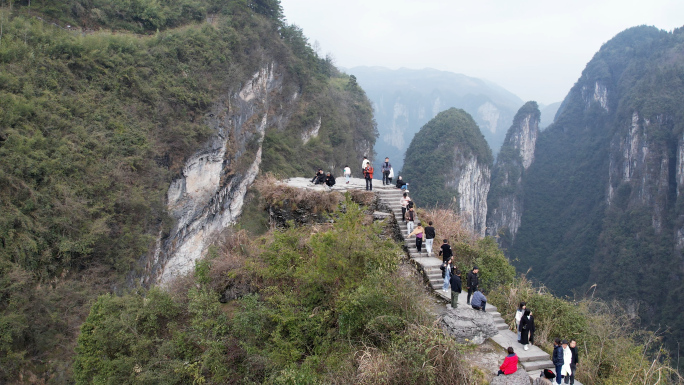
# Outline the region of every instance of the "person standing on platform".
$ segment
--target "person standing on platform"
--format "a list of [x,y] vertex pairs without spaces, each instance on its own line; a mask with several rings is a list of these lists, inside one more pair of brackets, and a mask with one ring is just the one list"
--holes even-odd
[[346,180],[346,184],[349,184],[351,176],[351,168],[347,165],[346,165],[343,171]]
[[474,266],[472,271],[467,274],[467,279],[466,284],[468,291],[467,300],[467,304],[470,304],[471,295],[478,290],[479,283],[479,279],[478,275],[479,269],[477,266]]
[[367,158],[366,156],[363,157],[362,166],[362,171],[366,169],[366,168],[370,163],[370,162]]
[[364,171],[364,175],[366,183],[366,191],[372,191],[372,186],[373,172],[374,170],[369,161]]
[[575,340],[571,340],[569,345],[572,355],[571,368],[572,374],[571,372],[569,384],[574,385],[575,376],[577,364],[579,363],[578,355],[578,351],[577,344]]
[[432,248],[434,239],[436,235],[434,226],[432,228],[433,222],[429,220],[427,228],[426,226],[425,229],[425,243],[426,249],[428,256],[432,256]]
[[451,294],[451,305],[453,309],[457,309],[458,298],[462,290],[462,286],[461,275],[460,271],[458,269],[454,269],[453,273],[450,278]]
[[394,172],[392,167],[390,167],[390,171],[388,179],[389,179],[389,183],[390,185],[392,184],[392,180],[394,177]]
[[555,338],[552,359],[553,365],[555,366],[556,374],[556,383],[561,384],[562,377],[561,373],[564,362],[564,358],[563,349],[560,338]]
[[388,157],[386,157],[384,162],[383,162],[381,166],[381,170],[383,177],[383,186],[391,184],[391,182],[389,179],[390,169],[391,171],[392,166],[390,162]]

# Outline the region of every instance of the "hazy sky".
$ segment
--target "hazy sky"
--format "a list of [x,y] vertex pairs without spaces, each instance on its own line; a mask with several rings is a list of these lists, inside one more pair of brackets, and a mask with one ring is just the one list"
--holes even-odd
[[318,41],[321,56],[331,52],[337,65],[348,68],[356,66],[380,66],[396,69],[402,67],[417,69],[428,67],[491,80],[526,100],[533,100],[547,104],[562,100],[600,46],[622,30],[634,26],[646,24],[670,31],[684,25],[684,0],[577,0],[573,1],[509,0],[312,0],[281,0],[287,22],[299,25],[312,44]]

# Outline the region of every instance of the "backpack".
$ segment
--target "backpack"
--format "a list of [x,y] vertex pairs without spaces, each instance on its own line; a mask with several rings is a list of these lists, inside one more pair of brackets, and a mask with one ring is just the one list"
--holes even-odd
[[548,379],[555,379],[556,377],[555,373],[552,370],[548,369],[544,369],[539,376]]

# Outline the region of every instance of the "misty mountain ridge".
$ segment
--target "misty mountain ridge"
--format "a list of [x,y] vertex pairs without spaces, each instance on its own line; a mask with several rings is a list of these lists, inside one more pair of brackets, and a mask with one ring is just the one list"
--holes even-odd
[[361,67],[348,68],[346,72],[355,76],[373,104],[375,112],[375,119],[378,125],[379,138],[376,142],[375,151],[380,159],[389,156],[397,172],[403,167],[404,154],[413,137],[422,126],[442,111],[453,107],[463,109],[471,115],[481,130],[490,147],[497,151],[503,142],[509,125],[518,108],[523,105],[523,101],[513,93],[490,81],[456,73],[428,68],[418,70],[405,68],[393,70],[382,67]]

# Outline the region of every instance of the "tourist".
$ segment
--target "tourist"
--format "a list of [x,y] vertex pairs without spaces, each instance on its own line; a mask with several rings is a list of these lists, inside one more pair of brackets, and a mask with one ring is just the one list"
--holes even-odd
[[413,235],[417,236],[416,237],[416,244],[417,252],[421,254],[422,245],[424,237],[424,230],[419,221],[419,223],[416,227],[409,235],[410,238]]
[[572,359],[572,352],[568,345],[569,345],[567,340],[562,340],[563,356],[564,362],[561,370],[561,374],[565,379],[565,383],[567,384],[572,373],[571,367]]
[[408,233],[412,232],[413,228],[414,228],[415,212],[413,207],[411,207],[411,202],[409,202],[409,208],[407,214],[407,223]]
[[507,350],[508,354],[499,369],[497,376],[502,374],[507,375],[515,373],[518,369],[518,361],[519,361],[518,357],[514,352],[513,347],[508,347]]
[[478,289],[479,290],[475,291],[472,297],[471,305],[473,309],[478,310],[486,311],[485,309],[487,300],[483,293]]
[[552,358],[552,361],[555,367],[556,373],[556,383],[561,385],[561,379],[562,377],[561,372],[564,361],[564,356],[560,338],[555,338],[554,342],[554,346]]
[[331,172],[328,172],[326,177],[325,179],[325,183],[332,191],[332,188],[335,184],[336,183],[335,178],[332,174]]
[[432,248],[434,239],[436,235],[434,226],[432,228],[433,222],[429,220],[427,228],[426,226],[425,229],[425,243],[426,249],[428,256],[432,256]]
[[467,304],[470,304],[471,295],[478,289],[479,283],[479,279],[478,275],[479,269],[477,266],[474,266],[471,272],[467,273],[467,279],[466,284],[468,291],[467,300]]
[[345,165],[343,172],[346,180],[346,184],[349,184],[351,176],[351,168],[347,165]]
[[325,182],[325,174],[322,169],[319,169],[315,176],[314,177],[311,181],[311,183],[318,184],[324,184]]
[[525,308],[524,313],[521,319],[520,323],[521,337],[520,342],[523,346],[525,351],[529,349],[529,343],[532,343],[534,338],[534,330],[535,332],[534,319],[531,310]]
[[388,179],[389,181],[390,186],[392,184],[392,180],[394,177],[394,172],[392,167],[390,167],[390,171]]
[[362,166],[362,173],[365,170],[368,165],[370,165],[370,161],[368,160],[366,156],[363,157]]
[[570,385],[574,385],[575,376],[577,364],[579,363],[578,356],[578,350],[576,341],[573,339],[572,341],[571,339],[569,346],[572,353],[571,370],[570,380],[569,383]]
[[400,200],[400,202],[402,210],[402,221],[405,222],[406,222],[405,216],[408,205],[411,200],[406,192],[404,192],[402,197]]
[[[462,290],[462,286],[461,275],[460,271],[456,268],[454,268],[453,273],[450,278],[451,294],[451,305],[453,309],[457,309],[458,298]],[[452,264],[453,267],[453,261]]]
[[369,161],[363,171],[366,182],[366,191],[372,191],[372,186],[373,172],[374,170]]
[[450,245],[448,244],[448,240],[444,238],[443,243],[440,247],[440,250],[439,255],[443,257],[443,262],[445,262],[449,260],[453,257],[453,252]]
[[442,263],[440,267],[441,271],[442,269],[443,285],[443,291],[446,292],[449,287],[450,283],[450,279],[453,271],[453,263],[452,259]]
[[396,184],[396,188],[397,188],[408,191],[408,185],[407,183],[403,181],[402,176],[399,176],[397,181]]
[[383,162],[381,166],[381,170],[383,177],[383,186],[391,184],[391,182],[389,179],[390,171],[392,167],[388,157],[386,157],[384,162]]
[[526,303],[524,302],[520,302],[519,306],[516,312],[515,319],[515,323],[517,331],[517,340],[519,344],[521,340],[520,320],[521,321],[524,312],[526,307]]

